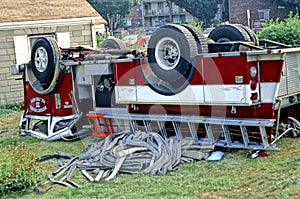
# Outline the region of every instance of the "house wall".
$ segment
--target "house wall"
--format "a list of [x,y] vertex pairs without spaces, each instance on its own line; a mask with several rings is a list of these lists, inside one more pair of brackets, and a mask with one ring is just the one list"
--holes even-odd
[[[142,15],[144,23],[143,25],[144,27],[159,26],[165,23],[170,21],[170,11],[166,0],[148,0],[142,2],[142,7],[143,13]],[[198,19],[194,17],[173,3],[172,4],[172,18],[171,22],[176,23],[185,23],[193,21],[198,21]]]
[[[21,79],[21,75],[10,75],[10,66],[13,64],[17,64],[15,49],[15,38],[19,36],[27,36],[23,38],[27,38],[29,36],[38,35],[42,35],[54,33],[58,34],[61,33],[69,33],[70,37],[70,46],[87,45],[92,46],[93,42],[91,24],[83,24],[79,25],[75,25],[53,26],[49,25],[46,27],[22,28],[6,30],[2,28],[0,31],[0,106],[2,105],[20,102],[24,101],[23,100],[23,84]],[[27,60],[26,56],[30,56],[30,50],[28,46],[28,52],[24,52],[24,60]]]
[[270,9],[270,18],[276,19],[277,18],[282,19],[287,17],[289,13],[293,8],[288,6],[288,5],[283,4],[279,4],[277,1],[273,0],[246,0],[248,1],[242,0],[229,0],[229,19],[230,23],[240,23],[246,25],[248,25],[247,13],[247,9],[251,10],[250,11],[250,23],[251,23],[255,20],[259,19],[258,10]]

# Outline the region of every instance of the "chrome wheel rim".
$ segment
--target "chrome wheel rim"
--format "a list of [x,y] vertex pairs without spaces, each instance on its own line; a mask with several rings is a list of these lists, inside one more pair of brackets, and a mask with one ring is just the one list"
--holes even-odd
[[48,61],[48,54],[45,48],[44,47],[41,47],[37,48],[37,49],[35,53],[35,66],[38,71],[42,73],[43,72],[47,69]]
[[179,46],[177,42],[173,39],[169,37],[164,37],[166,38],[162,38],[157,44],[155,50],[155,57],[158,64],[163,70],[167,70],[168,71],[173,69],[178,65],[180,58],[181,54]]

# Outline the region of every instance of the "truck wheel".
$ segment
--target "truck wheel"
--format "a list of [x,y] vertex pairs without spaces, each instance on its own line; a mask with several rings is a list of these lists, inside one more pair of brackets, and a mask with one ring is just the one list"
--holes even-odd
[[229,24],[225,24],[227,25],[222,25],[216,28],[209,34],[208,38],[212,39],[217,43],[227,42],[234,41],[245,41],[247,42],[251,41],[249,36],[248,35],[243,29],[237,26]]
[[47,83],[53,79],[54,69],[57,57],[56,56],[53,44],[50,40],[50,38],[38,38],[35,42],[32,48],[31,54],[32,66],[32,70],[34,74],[39,81],[43,83]]
[[251,43],[252,41],[257,47],[259,44],[259,40],[257,36],[253,30],[248,27],[241,24],[236,24],[236,26],[240,27],[242,29],[247,33],[250,38]]
[[196,42],[197,42],[197,47],[199,55],[201,53],[207,53],[208,51],[208,45],[206,41],[206,39],[202,33],[195,27],[187,24],[183,24],[181,25],[188,29],[193,36]]
[[126,46],[123,41],[117,38],[113,37],[108,37],[110,38],[105,39],[100,46],[100,48],[116,49],[125,50],[126,50]]
[[148,61],[152,70],[158,78],[162,80],[170,83],[176,81],[183,78],[188,79],[189,72],[192,66],[191,61],[197,54],[197,44],[191,33],[185,27],[178,25],[165,25],[155,31],[152,35],[149,41],[147,52],[148,56]]
[[37,93],[42,94],[47,94],[53,91],[55,87],[60,71],[59,58],[60,60],[60,53],[59,48],[56,41],[52,38],[47,38],[41,37],[36,40],[32,48],[31,53],[31,63],[29,66],[28,71],[29,81],[32,87]]

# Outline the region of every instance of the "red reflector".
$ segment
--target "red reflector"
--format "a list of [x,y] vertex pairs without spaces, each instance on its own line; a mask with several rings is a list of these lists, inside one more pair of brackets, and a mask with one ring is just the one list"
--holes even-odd
[[255,90],[257,87],[257,81],[255,80],[251,80],[250,82],[250,86],[252,90]]
[[256,93],[252,93],[251,97],[249,98],[253,101],[258,99],[258,94]]
[[21,106],[20,109],[22,111],[24,111],[25,110],[25,106]]

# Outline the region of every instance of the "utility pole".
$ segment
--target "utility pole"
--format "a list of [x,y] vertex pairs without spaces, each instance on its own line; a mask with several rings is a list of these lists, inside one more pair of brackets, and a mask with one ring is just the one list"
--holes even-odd
[[250,27],[250,16],[251,18],[250,14],[250,11],[251,10],[247,9],[247,17],[248,27]]
[[144,6],[144,2],[145,1],[141,0],[140,5],[141,3],[141,8],[142,22],[142,26],[144,29],[145,25],[145,17]]
[[172,23],[173,21],[173,10],[172,3],[173,2],[169,1],[169,6],[168,4],[169,10],[169,22]]

